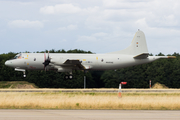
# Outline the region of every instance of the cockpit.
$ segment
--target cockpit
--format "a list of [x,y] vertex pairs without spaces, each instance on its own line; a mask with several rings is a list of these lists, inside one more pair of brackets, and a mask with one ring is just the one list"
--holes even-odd
[[13,58],[16,59],[21,59],[22,58],[22,54],[18,54]]

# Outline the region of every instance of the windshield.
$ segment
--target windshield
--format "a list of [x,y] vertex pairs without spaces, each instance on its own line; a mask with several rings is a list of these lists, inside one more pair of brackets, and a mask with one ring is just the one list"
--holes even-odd
[[14,58],[15,59],[21,59],[22,54],[21,56],[21,54],[17,54]]

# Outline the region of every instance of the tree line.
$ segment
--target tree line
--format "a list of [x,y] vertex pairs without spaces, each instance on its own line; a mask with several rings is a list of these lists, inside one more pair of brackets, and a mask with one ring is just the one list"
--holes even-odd
[[[45,72],[44,70],[38,71],[28,71],[26,72],[27,76],[28,77],[24,78],[22,72],[18,72],[11,68],[4,65],[5,61],[13,58],[17,53],[10,52],[6,54],[0,54],[0,81],[27,81],[33,83],[35,83],[38,87],[43,88],[83,88],[84,86],[84,74],[86,77],[86,87],[89,88],[118,88],[119,84],[119,83],[124,81],[128,84],[122,87],[127,88],[148,88],[149,86],[149,80],[153,81],[152,82],[152,85],[158,82],[165,85],[170,88],[180,88],[180,57],[179,53],[168,54],[170,55],[168,56],[176,56],[176,59],[160,59],[151,63],[136,66],[125,68],[115,70],[97,71],[89,71],[85,73],[84,72],[80,70],[76,71],[73,71],[73,79],[64,79],[65,74],[67,73],[58,73],[53,71],[49,71]],[[79,49],[65,51],[65,50],[57,50],[52,49],[49,53],[79,53],[94,54],[90,51],[88,51],[78,50]],[[160,53],[159,54],[155,56],[164,56],[164,54]],[[39,53],[44,53],[42,52],[36,52]],[[47,49],[46,52],[48,52]]]

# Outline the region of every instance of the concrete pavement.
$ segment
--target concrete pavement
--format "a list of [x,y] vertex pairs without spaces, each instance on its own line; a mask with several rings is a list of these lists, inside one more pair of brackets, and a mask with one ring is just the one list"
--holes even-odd
[[160,110],[21,110],[17,109],[13,110],[5,109],[1,109],[0,112],[0,120],[121,120],[147,120],[145,119],[154,120],[162,120],[160,119],[166,120],[170,120],[168,119],[175,120],[180,120],[180,111]]

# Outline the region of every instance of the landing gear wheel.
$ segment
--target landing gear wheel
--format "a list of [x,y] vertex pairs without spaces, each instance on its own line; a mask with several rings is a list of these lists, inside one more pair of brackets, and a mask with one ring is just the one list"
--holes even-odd
[[66,74],[64,78],[67,80],[69,78],[68,74],[67,76]]
[[73,75],[65,75],[65,77],[63,77],[67,80],[68,79],[73,79]]
[[25,71],[23,71],[23,76],[25,79],[26,76]]
[[69,79],[73,79],[73,75],[69,75]]

